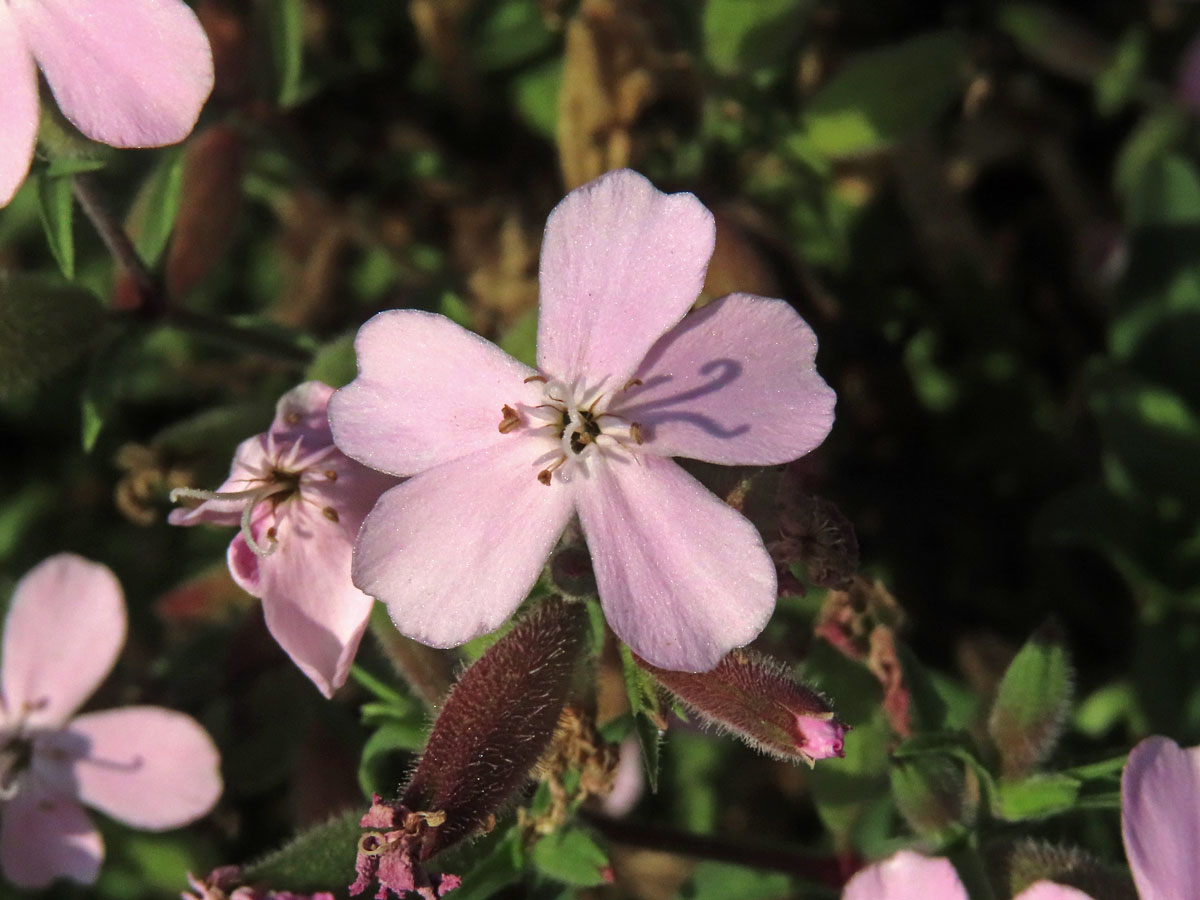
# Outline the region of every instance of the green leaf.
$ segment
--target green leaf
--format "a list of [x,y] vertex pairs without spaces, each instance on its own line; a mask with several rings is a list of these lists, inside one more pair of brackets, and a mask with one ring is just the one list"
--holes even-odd
[[471,46],[471,58],[480,71],[487,72],[513,67],[549,50],[557,39],[547,26],[537,0],[488,0],[475,5],[476,11],[468,24],[468,36]]
[[126,220],[126,226],[140,258],[149,266],[156,265],[167,245],[178,213],[181,195],[183,172],[183,152],[178,146],[163,151],[150,174],[141,184]]
[[536,345],[538,318],[536,310],[529,310],[518,319],[500,338],[498,342],[499,347],[519,361],[532,367],[536,365]]
[[365,796],[369,797],[376,793],[385,796],[394,796],[411,769],[412,754],[424,745],[428,730],[427,725],[422,721],[412,721],[406,722],[393,720],[384,723],[368,739],[363,748],[358,774],[359,784]]
[[68,279],[73,279],[75,268],[75,250],[73,230],[74,201],[71,177],[52,177],[44,175],[38,179],[39,208],[44,231],[51,251],[63,275]]
[[274,890],[310,893],[344,885],[352,879],[359,840],[363,831],[359,824],[363,811],[350,810],[324,823],[303,832],[282,848],[245,868],[243,874],[246,882],[269,884]]
[[538,870],[556,880],[580,887],[595,887],[606,883],[610,880],[608,855],[587,830],[577,826],[567,826],[542,838],[533,848],[530,854],[531,861]]
[[806,137],[813,147],[830,157],[840,157],[878,150],[918,128],[931,125],[961,93],[961,71],[965,57],[965,40],[956,31],[939,31],[912,38],[902,43],[862,54],[844,67],[812,97],[804,111]]
[[657,791],[659,774],[660,748],[665,720],[657,683],[649,673],[637,665],[628,647],[623,644],[619,644],[624,679],[632,714],[635,718],[634,729],[638,739],[646,771],[648,784],[652,793]]
[[793,895],[789,877],[783,874],[714,861],[702,861],[695,867],[690,878],[675,896],[675,900],[771,900]]
[[1095,91],[1097,110],[1104,116],[1113,116],[1133,100],[1139,88],[1146,60],[1148,36],[1144,27],[1138,26],[1128,30],[1119,43],[1109,65],[1096,77]]
[[518,112],[531,129],[551,141],[555,140],[558,115],[558,98],[562,82],[563,62],[562,57],[557,57],[546,63],[526,70],[515,78],[512,87],[514,103]]
[[354,345],[354,335],[346,334],[322,345],[317,349],[311,362],[305,372],[305,380],[314,380],[323,382],[335,388],[339,388],[347,384],[357,376],[357,366]]
[[1155,164],[1147,165],[1142,169],[1135,188],[1127,199],[1126,223],[1133,228],[1144,228],[1150,226],[1194,226],[1200,223],[1200,176],[1190,162],[1178,156],[1167,155]]
[[295,104],[301,97],[301,82],[303,55],[303,18],[304,0],[270,0],[269,11],[269,23],[270,41],[277,86],[277,99],[280,106],[286,108]]
[[493,847],[491,851],[474,865],[464,870],[455,870],[462,872],[462,885],[453,892],[454,900],[485,900],[520,880],[525,866],[525,859],[521,841],[521,829],[515,826]]
[[0,274],[0,401],[28,389],[77,361],[93,348],[104,321],[104,310],[96,298],[84,289],[35,276]]
[[777,66],[783,62],[788,52],[794,48],[802,33],[810,0],[706,0],[702,24],[706,57],[715,70],[723,74],[759,71]]
[[998,782],[994,812],[998,817],[1011,822],[1039,819],[1065,812],[1075,807],[1081,788],[1081,782],[1076,778],[1063,774],[1047,774],[1033,776],[1015,781],[1005,780]]
[[1007,4],[1000,9],[997,19],[999,29],[1008,34],[1027,55],[1044,67],[1066,77],[1086,83],[1097,77],[1110,63],[1112,53],[1108,45],[1087,27],[1084,20],[1070,16],[1050,7],[1032,3],[1017,2]]
[[1000,755],[1002,771],[1007,777],[1026,776],[1053,751],[1069,713],[1073,691],[1074,671],[1054,620],[1039,628],[1013,659],[1001,681],[988,723],[989,733]]

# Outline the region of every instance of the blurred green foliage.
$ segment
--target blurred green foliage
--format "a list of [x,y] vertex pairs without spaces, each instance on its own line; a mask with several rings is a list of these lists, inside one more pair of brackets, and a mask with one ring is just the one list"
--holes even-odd
[[[667,190],[692,190],[716,212],[720,230],[707,291],[744,290],[789,298],[820,336],[819,368],[840,396],[834,435],[803,464],[806,479],[856,524],[866,573],[885,582],[906,614],[897,661],[912,697],[911,734],[899,732],[872,657],[848,658],[812,632],[827,591],[784,599],[763,643],[819,684],[851,726],[846,757],[797,771],[675,720],[660,748],[658,696],[625,667],[634,709],[607,736],[636,735],[659,791],[633,814],[651,825],[790,843],[843,861],[883,855],[910,840],[912,822],[934,823],[926,770],[980,790],[979,839],[998,821],[1023,823],[1024,833],[1118,853],[1114,769],[1088,770],[1150,731],[1200,743],[1200,149],[1194,110],[1176,84],[1181,60],[1200,28],[1200,8],[1175,3],[905,3],[900,0],[446,0],[264,0],[249,7],[198,0],[217,52],[218,86],[192,141],[181,149],[112,153],[80,141],[57,115],[47,114],[36,171],[0,217],[0,568],[6,586],[48,554],[68,549],[105,562],[122,578],[131,608],[131,645],[97,702],[166,703],[198,716],[217,738],[226,762],[227,796],[211,819],[182,833],[151,837],[105,822],[109,864],[95,889],[55,888],[52,897],[139,900],[180,891],[183,870],[254,859],[403,776],[424,733],[426,715],[375,645],[364,644],[359,678],[328,704],[293,670],[220,566],[229,533],[165,526],[170,487],[218,485],[238,441],[266,427],[275,398],[305,376],[341,385],[354,376],[352,334],[373,312],[401,305],[445,313],[532,363],[536,339],[537,251],[546,214],[567,189],[612,165],[632,165]],[[613,863],[619,896],[800,896],[790,876],[716,862],[636,871],[631,853],[573,825],[526,849],[503,828],[465,853],[465,898],[536,889],[543,897],[604,880],[596,872]],[[204,275],[169,309],[139,307],[71,197],[71,175],[88,170],[157,279],[199,260]],[[1009,766],[1005,741],[1053,718],[1057,728],[1022,765]],[[232,128],[241,159],[189,151],[212,126]],[[1029,637],[1050,612],[1061,622],[1061,642],[1033,660]],[[962,828],[927,829],[948,852],[966,853],[976,821],[961,815]],[[353,841],[353,815],[326,827]]]

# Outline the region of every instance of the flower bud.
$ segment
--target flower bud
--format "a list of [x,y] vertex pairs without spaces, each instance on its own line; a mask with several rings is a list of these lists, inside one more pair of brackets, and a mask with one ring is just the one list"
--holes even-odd
[[705,721],[734,734],[755,749],[777,758],[804,762],[811,766],[819,759],[844,755],[844,735],[849,728],[838,720],[829,702],[819,693],[797,682],[782,662],[739,648],[725,656],[712,671],[699,673],[676,672],[657,668],[638,658],[638,663]]
[[934,835],[959,825],[971,825],[978,808],[979,791],[978,780],[961,762],[947,755],[937,753],[893,759],[890,771],[892,793],[898,810],[913,831],[923,836]]
[[465,672],[450,694],[433,729],[425,751],[401,800],[406,809],[423,814],[431,826],[423,837],[420,859],[424,860],[460,840],[485,829],[516,792],[550,743],[571,685],[575,666],[587,643],[587,618],[584,606],[552,597],[518,623]]

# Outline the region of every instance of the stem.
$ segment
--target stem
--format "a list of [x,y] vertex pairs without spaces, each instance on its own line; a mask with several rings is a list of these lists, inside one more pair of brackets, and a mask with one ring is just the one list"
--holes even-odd
[[453,684],[451,660],[445,653],[418,643],[400,634],[391,621],[383,604],[378,602],[373,608],[369,622],[370,629],[378,644],[397,672],[431,711],[439,709]]
[[95,228],[102,241],[114,259],[132,278],[138,293],[140,313],[154,317],[163,315],[167,309],[167,301],[161,285],[151,274],[142,261],[123,226],[117,221],[102,198],[94,179],[85,173],[75,174],[73,181],[73,192],[82,209]]
[[835,888],[842,888],[850,873],[843,861],[827,857],[807,857],[791,851],[719,837],[707,836],[656,825],[649,825],[615,819],[584,809],[579,814],[587,823],[607,838],[616,843],[674,854],[781,872]]
[[146,267],[124,228],[111,213],[92,177],[86,174],[75,174],[73,181],[74,195],[114,260],[131,278],[137,294],[137,306],[131,311],[116,314],[115,318],[133,317],[178,328],[199,338],[272,356],[300,366],[310,363],[312,356],[309,351],[283,337],[263,331],[235,325],[226,320],[175,306],[171,302],[161,282]]

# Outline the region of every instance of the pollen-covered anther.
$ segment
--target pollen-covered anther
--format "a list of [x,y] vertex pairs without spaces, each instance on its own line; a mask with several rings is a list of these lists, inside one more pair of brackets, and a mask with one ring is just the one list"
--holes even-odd
[[339,516],[336,510],[332,507],[326,506],[322,510],[323,515],[332,522],[338,523],[339,519]]
[[499,432],[503,434],[508,434],[520,426],[521,422],[520,415],[511,405],[505,404],[502,408],[502,418],[498,428]]

